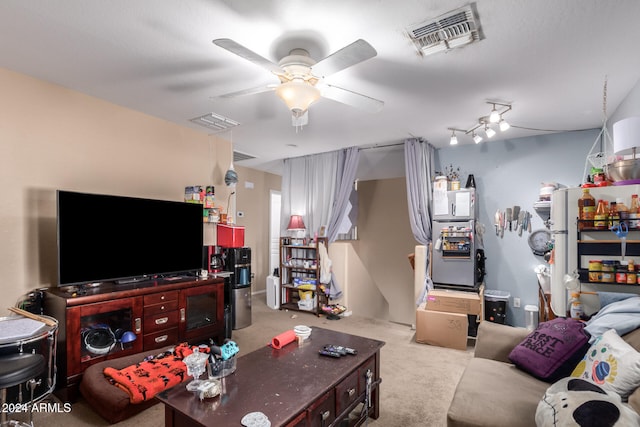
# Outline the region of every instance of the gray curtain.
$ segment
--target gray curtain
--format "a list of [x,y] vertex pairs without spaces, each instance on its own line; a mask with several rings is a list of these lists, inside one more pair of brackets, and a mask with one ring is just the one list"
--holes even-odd
[[339,228],[341,224],[348,212],[347,208],[349,204],[350,197],[353,191],[360,154],[358,147],[350,147],[340,152],[338,158],[338,164],[336,178],[336,187],[331,218],[328,227],[327,237],[329,242],[335,241],[339,233]]
[[[303,219],[307,228],[307,235],[313,237],[322,225],[327,226],[327,236],[329,242],[335,241],[341,224],[347,212],[349,201],[356,175],[359,158],[359,151],[356,147],[325,153],[284,160],[282,184],[281,235],[285,235],[290,215],[295,214],[303,215]],[[332,272],[329,290],[331,299],[339,298],[342,292]]]
[[285,233],[290,216],[294,214],[302,215],[307,229],[307,234],[312,238],[322,225],[327,226],[327,236],[330,242],[334,241],[337,236],[341,222],[344,218],[355,179],[359,158],[359,151],[356,146],[345,149],[320,154],[287,159],[284,160],[282,183],[281,233]]
[[281,235],[286,235],[288,222],[291,215],[302,215],[307,231],[307,235],[311,237],[323,226],[328,226],[332,213],[333,204],[335,197],[336,179],[339,162],[339,151],[287,159],[284,162],[282,182],[281,217]]
[[[411,228],[415,238],[420,244],[428,246],[432,239],[431,217],[432,207],[432,184],[431,177],[434,170],[434,160],[435,148],[422,139],[411,138],[404,141],[405,164],[408,207]],[[427,290],[433,288],[433,284],[428,274],[428,269],[430,261],[428,251],[427,254],[425,285],[422,294],[417,301],[422,301]]]

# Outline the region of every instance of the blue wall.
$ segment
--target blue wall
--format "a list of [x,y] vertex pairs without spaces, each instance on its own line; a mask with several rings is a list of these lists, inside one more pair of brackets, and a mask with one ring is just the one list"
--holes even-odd
[[[437,150],[436,169],[441,170],[447,165],[460,166],[462,187],[469,173],[474,174],[478,193],[479,222],[485,226],[484,243],[487,274],[485,278],[486,288],[510,292],[511,296],[507,313],[507,323],[516,326],[525,326],[524,306],[528,304],[538,305],[538,285],[534,268],[545,261],[540,257],[533,255],[528,244],[529,233],[525,232],[519,237],[515,231],[505,231],[503,239],[495,235],[494,216],[497,209],[505,210],[516,205],[532,213],[532,230],[544,228],[543,219],[533,210],[533,204],[539,200],[539,192],[542,182],[556,182],[563,186],[572,187],[580,185],[582,181],[586,158],[599,135],[600,129],[513,139],[483,141],[479,144],[465,144]],[[521,298],[521,308],[513,308],[513,297]]]

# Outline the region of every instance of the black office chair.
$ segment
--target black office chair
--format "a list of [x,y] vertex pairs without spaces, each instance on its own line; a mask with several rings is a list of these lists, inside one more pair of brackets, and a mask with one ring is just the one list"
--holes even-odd
[[35,389],[39,384],[41,380],[36,380],[36,378],[44,373],[46,364],[44,356],[40,354],[30,353],[17,353],[13,354],[0,356],[0,404],[4,410],[7,396],[7,389],[26,383],[27,389],[30,389],[29,414],[29,423],[20,422],[15,420],[7,420],[8,416],[7,412],[3,410],[0,417],[0,426],[19,426],[32,427],[33,425],[31,406]]

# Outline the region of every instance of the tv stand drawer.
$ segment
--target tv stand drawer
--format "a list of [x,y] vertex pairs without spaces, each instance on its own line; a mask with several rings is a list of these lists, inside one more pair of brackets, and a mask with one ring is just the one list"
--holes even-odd
[[150,316],[145,316],[143,330],[145,334],[159,331],[164,330],[178,326],[179,314],[178,309],[170,312],[165,313],[161,313]]
[[145,317],[152,315],[165,313],[168,312],[178,310],[178,300],[173,300],[175,301],[170,301],[158,304],[146,306],[144,307],[144,311]]
[[175,290],[173,291],[168,291],[156,293],[149,295],[145,295],[144,298],[143,303],[145,307],[152,305],[158,304],[165,303],[169,301],[177,301],[178,299],[179,291]]
[[143,343],[145,350],[152,349],[160,348],[175,344],[178,342],[178,327],[173,328],[149,334],[145,334],[143,338]]

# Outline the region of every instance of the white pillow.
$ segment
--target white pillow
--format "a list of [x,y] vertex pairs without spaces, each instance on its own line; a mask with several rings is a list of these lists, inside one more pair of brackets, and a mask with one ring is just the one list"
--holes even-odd
[[632,392],[640,386],[640,354],[620,337],[614,329],[610,329],[597,339],[589,349],[582,360],[574,369],[570,376],[589,380],[606,390],[615,392],[625,400]]
[[602,426],[623,427],[636,426],[640,425],[640,416],[630,408],[621,402],[620,396],[615,393],[606,391],[590,381],[572,377],[568,377],[560,380],[549,387],[537,407],[535,417],[536,427]]

